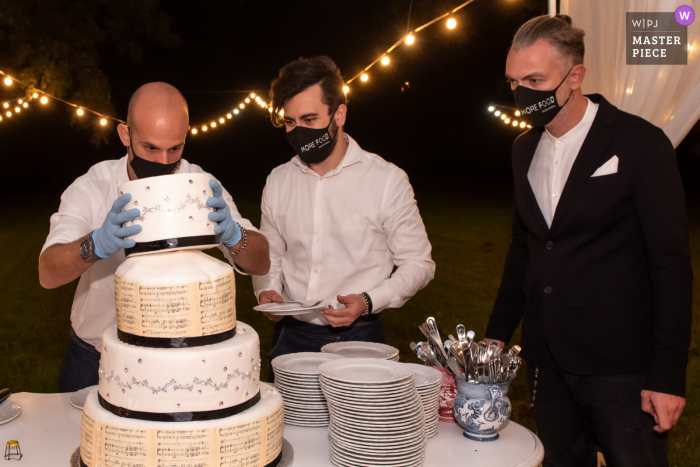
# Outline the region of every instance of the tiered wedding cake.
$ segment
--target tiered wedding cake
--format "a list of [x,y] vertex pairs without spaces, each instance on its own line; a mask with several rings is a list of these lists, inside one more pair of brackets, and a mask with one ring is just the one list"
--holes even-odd
[[[205,248],[213,241],[205,234],[197,246],[197,232],[183,232],[181,224],[191,230],[192,217],[205,218],[210,209],[201,207],[206,198],[196,193],[207,193],[209,176],[202,174],[180,174],[130,182],[118,188],[143,206],[141,222],[149,245],[123,262],[115,273],[115,295],[118,325],[106,330],[103,336],[98,388],[90,393],[83,409],[80,466],[154,467],[159,466],[195,467],[246,466],[254,467],[275,466],[281,458],[284,415],[282,398],[273,387],[259,381],[260,369],[259,340],[257,333],[248,325],[236,321],[234,276],[230,266],[192,248]],[[199,219],[200,230],[214,232],[210,224]],[[162,218],[144,215],[154,212],[171,214]],[[194,201],[181,203],[180,199]]]

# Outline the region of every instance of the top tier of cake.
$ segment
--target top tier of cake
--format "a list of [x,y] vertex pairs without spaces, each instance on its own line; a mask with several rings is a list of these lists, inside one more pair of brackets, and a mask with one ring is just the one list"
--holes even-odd
[[164,250],[193,249],[203,249],[215,247],[220,243],[218,237],[214,232],[215,222],[208,220],[208,214],[214,210],[206,205],[207,199],[213,195],[209,182],[213,176],[203,173],[184,173],[134,180],[119,186],[119,196],[128,193],[133,197],[124,210],[139,209],[142,214],[133,221],[127,222],[123,226],[142,225],[142,231],[138,234],[128,238],[136,240],[136,246],[125,250],[127,256],[153,253]]
[[[120,338],[128,343],[156,347],[181,347],[215,343],[232,337],[236,325],[235,286],[234,274],[231,266],[200,251],[186,250],[133,257],[129,258],[119,266],[115,274],[115,302]],[[170,345],[169,342],[179,342],[184,345]],[[194,338],[188,343],[181,339]],[[163,342],[169,345],[157,345]]]

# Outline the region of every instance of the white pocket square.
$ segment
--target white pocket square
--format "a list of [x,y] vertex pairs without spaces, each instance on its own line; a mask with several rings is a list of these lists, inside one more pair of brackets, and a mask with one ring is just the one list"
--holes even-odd
[[593,177],[608,175],[613,174],[618,172],[618,166],[619,158],[615,155],[604,164],[597,169],[592,176]]

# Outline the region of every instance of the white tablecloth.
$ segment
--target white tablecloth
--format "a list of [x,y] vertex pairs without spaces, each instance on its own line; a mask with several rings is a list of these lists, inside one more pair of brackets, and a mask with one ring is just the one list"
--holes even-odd
[[[0,426],[0,441],[3,451],[7,440],[18,440],[23,454],[20,467],[39,467],[68,466],[71,453],[79,446],[81,412],[69,404],[70,394],[47,394],[20,393],[11,395],[10,400],[22,406],[23,412],[19,418]],[[544,451],[538,438],[529,430],[512,422],[501,432],[499,440],[490,442],[479,442],[468,440],[462,436],[462,431],[456,424],[440,422],[439,434],[428,441],[425,467],[439,467],[468,465],[472,467],[537,467],[543,459]],[[326,428],[303,428],[285,425],[284,436],[294,448],[294,467],[327,467],[332,465],[328,459],[328,432]]]

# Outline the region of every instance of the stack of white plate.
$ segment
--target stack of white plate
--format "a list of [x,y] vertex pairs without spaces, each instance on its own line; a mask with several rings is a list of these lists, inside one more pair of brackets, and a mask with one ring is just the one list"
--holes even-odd
[[271,363],[274,371],[275,380],[274,384],[282,396],[284,401],[285,423],[298,426],[317,427],[327,426],[330,418],[326,402],[319,383],[319,365],[329,361],[343,359],[342,356],[331,354],[304,352],[284,355],[274,358]]
[[426,427],[426,431],[428,438],[435,436],[438,430],[439,414],[439,406],[442,382],[443,381],[442,374],[437,370],[428,366],[418,364],[406,363],[405,365],[411,369],[415,377],[417,391],[421,399],[425,413]]
[[321,348],[321,352],[341,355],[346,358],[372,358],[396,361],[399,362],[399,351],[397,348],[384,344],[359,341],[347,341],[328,344]]
[[383,466],[395,466],[410,467],[423,465],[427,441],[426,430],[415,429],[425,425],[425,413],[415,385],[415,379],[410,367],[396,362],[365,358],[351,358],[324,363],[319,368],[319,379],[330,410],[330,460],[336,466],[342,467]]

